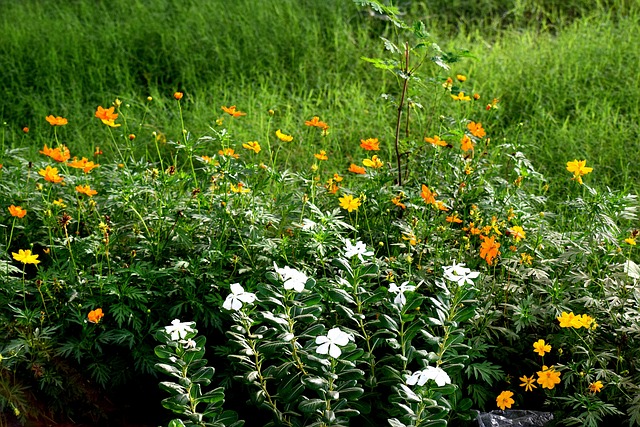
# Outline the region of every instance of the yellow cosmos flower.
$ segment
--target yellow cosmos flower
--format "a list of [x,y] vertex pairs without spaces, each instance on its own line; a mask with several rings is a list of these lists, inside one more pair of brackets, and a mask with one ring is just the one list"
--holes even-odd
[[243,143],[242,147],[245,148],[245,149],[254,151],[257,155],[261,150],[261,147],[259,143],[256,141],[250,141],[246,143]]
[[533,376],[529,377],[528,378],[526,375],[519,378],[522,382],[520,386],[525,388],[525,391],[533,391],[533,389],[538,387],[534,384],[535,380]]
[[380,168],[384,166],[384,162],[383,162],[379,159],[377,155],[373,155],[371,159],[364,159],[362,162],[364,166],[370,167],[375,169]]
[[576,181],[580,184],[584,184],[581,177],[593,171],[594,168],[586,167],[586,160],[575,160],[567,162],[567,166],[566,169],[574,174],[572,180]]
[[630,237],[631,238],[626,238],[624,241],[628,244],[634,246],[636,246],[636,241],[635,239]]
[[461,82],[465,82],[467,79],[467,77],[463,75],[459,74],[457,75],[456,76],[457,80]]
[[282,133],[280,129],[278,129],[277,131],[276,129],[276,134],[277,138],[284,142],[290,142],[293,140],[293,136]]
[[361,200],[359,198],[355,198],[351,195],[346,195],[340,198],[339,197],[340,206],[344,209],[345,209],[349,212],[356,210],[356,212],[361,204]]
[[319,160],[324,161],[328,160],[328,158],[325,150],[321,150],[320,153],[318,153],[314,154],[314,157]]
[[24,250],[20,249],[18,253],[12,252],[12,256],[15,260],[23,263],[24,264],[37,264],[41,262],[37,259],[40,255],[32,254],[31,250]]
[[460,101],[470,101],[471,99],[470,97],[465,95],[464,92],[460,91],[457,95],[449,95],[451,96],[453,100]]
[[601,381],[597,381],[593,383],[591,383],[588,387],[589,391],[594,394],[598,392],[600,392],[603,387],[603,385]]
[[537,372],[538,377],[537,382],[543,388],[553,389],[555,386],[561,382],[560,377],[561,373],[554,370],[553,367],[549,368],[547,366],[543,366],[541,371]]
[[551,351],[551,345],[544,343],[546,342],[542,339],[537,340],[539,341],[533,343],[534,352],[537,352],[540,356],[544,356],[546,352],[547,353]]
[[237,159],[239,158],[239,154],[235,153],[234,149],[230,148],[225,148],[223,149],[218,151],[218,154],[222,156],[231,157],[235,159]]
[[526,238],[526,233],[521,226],[515,226],[511,228],[510,227],[509,231],[511,235],[517,243]]
[[252,190],[249,189],[244,187],[244,184],[241,182],[240,181],[237,185],[237,186],[233,184],[230,184],[230,190],[234,193],[242,193],[240,194],[248,193]]
[[513,392],[509,391],[503,391],[497,396],[496,401],[498,407],[503,410],[506,408],[511,408],[512,404],[516,403],[515,402],[512,398],[513,394]]

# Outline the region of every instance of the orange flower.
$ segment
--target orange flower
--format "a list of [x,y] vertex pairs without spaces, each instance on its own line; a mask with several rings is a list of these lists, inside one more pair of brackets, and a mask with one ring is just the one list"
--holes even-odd
[[473,96],[474,100],[479,100],[481,96],[479,95],[481,94],[476,93],[475,92]]
[[432,138],[426,137],[424,138],[425,142],[427,142],[435,146],[440,146],[444,147],[448,145],[446,141],[439,139],[441,138],[437,135],[436,135]]
[[54,167],[53,169],[51,166],[46,166],[46,169],[38,171],[39,175],[43,176],[45,180],[54,183],[59,183],[63,181],[63,177],[61,177],[58,173],[58,169]]
[[43,150],[40,150],[39,152],[55,160],[55,161],[62,162],[67,161],[70,157],[70,153],[67,147],[63,145],[59,147],[54,149],[52,148],[48,148],[45,143]]
[[402,203],[401,202],[402,194],[399,194],[391,199],[391,202],[395,205],[403,209],[406,209],[406,205]]
[[84,194],[90,197],[91,197],[97,194],[97,191],[91,189],[89,185],[85,185],[83,186],[79,185],[75,187],[75,188],[77,192]]
[[92,170],[100,166],[99,164],[96,164],[92,161],[88,161],[88,159],[84,157],[80,160],[77,159],[77,157],[74,157],[73,161],[67,163],[68,166],[74,168],[79,169],[83,169],[83,173],[88,173]]
[[22,131],[25,133],[29,133],[29,127],[26,126],[22,128]]
[[99,323],[100,321],[104,316],[104,314],[101,308],[96,308],[98,309],[93,310],[88,313],[88,321],[92,323]]
[[509,391],[503,391],[497,396],[496,401],[498,407],[503,410],[506,408],[511,408],[511,407],[515,402],[513,398],[512,400],[513,392]]
[[247,115],[246,114],[246,113],[239,111],[236,110],[236,106],[234,105],[229,107],[223,106],[222,105],[221,109],[233,117],[238,117]]
[[239,157],[239,155],[235,153],[234,149],[230,148],[226,148],[222,150],[217,151],[219,155],[233,157],[231,158],[238,159]]
[[479,138],[483,138],[486,134],[485,130],[483,128],[481,123],[476,123],[472,121],[467,126],[468,130],[472,133],[471,134]]
[[363,140],[361,139],[360,147],[368,151],[378,151],[379,149],[379,142],[377,138],[368,138],[370,139]]
[[10,213],[13,217],[22,218],[27,214],[27,211],[19,206],[12,205],[8,207],[8,209]]
[[315,116],[310,120],[305,121],[305,125],[308,126],[317,127],[323,130],[326,130],[330,127],[324,122],[320,121],[318,116]]
[[321,150],[320,153],[318,153],[314,154],[314,157],[319,160],[324,161],[328,160],[328,158],[325,150]]
[[177,100],[181,100],[183,98],[184,94],[181,92],[175,92],[173,95],[173,97]]
[[259,143],[256,141],[250,141],[246,143],[243,143],[243,148],[254,151],[257,155],[261,150],[261,147]]
[[55,117],[52,115],[50,115],[46,117],[46,121],[51,124],[49,125],[56,126],[63,126],[67,124],[68,124],[68,120],[66,118],[60,117]]
[[462,220],[458,218],[458,214],[456,213],[452,214],[454,215],[448,216],[446,217],[446,221],[452,223],[460,223],[464,222]]
[[384,166],[384,162],[383,162],[379,159],[377,155],[373,155],[371,159],[363,159],[363,161],[362,162],[364,166],[370,167],[375,169],[380,168]]
[[111,107],[107,109],[103,108],[102,106],[98,106],[96,111],[95,113],[95,117],[98,118],[104,122],[107,121],[113,121],[117,119],[118,118],[118,114],[114,112],[115,107]]
[[290,142],[293,140],[293,136],[282,133],[280,129],[279,128],[277,131],[276,129],[276,134],[277,138],[284,142]]
[[420,196],[424,199],[427,204],[436,204],[436,202],[435,198],[437,195],[436,193],[431,191],[429,188],[424,185],[422,185],[422,190]]
[[491,266],[494,259],[501,253],[499,251],[500,243],[496,242],[494,236],[490,237],[482,236],[483,240],[480,251],[480,257],[484,259]]
[[336,181],[334,182],[338,182],[338,183],[342,181],[343,179],[343,177],[336,173],[334,173],[334,177],[332,178]]
[[466,152],[474,149],[474,145],[471,139],[466,135],[465,134],[461,141],[461,147],[462,151]]
[[352,163],[350,166],[349,171],[350,172],[357,174],[364,174],[366,173],[365,168],[362,167]]
[[539,384],[544,388],[553,389],[555,385],[560,383],[562,381],[560,380],[561,372],[555,371],[553,367],[549,368],[543,365],[542,370],[537,372],[538,377],[537,382]]

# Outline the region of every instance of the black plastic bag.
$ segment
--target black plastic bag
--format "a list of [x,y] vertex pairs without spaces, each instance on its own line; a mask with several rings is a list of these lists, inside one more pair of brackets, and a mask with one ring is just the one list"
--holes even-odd
[[488,413],[479,413],[476,419],[479,427],[504,427],[508,426],[523,427],[543,427],[553,419],[553,413],[525,410],[495,410]]

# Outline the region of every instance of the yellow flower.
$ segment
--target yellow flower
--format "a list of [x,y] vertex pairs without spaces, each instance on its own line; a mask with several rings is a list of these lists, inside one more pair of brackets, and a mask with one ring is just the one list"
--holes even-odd
[[53,201],[52,204],[59,207],[64,208],[66,207],[66,205],[61,198],[58,199]]
[[521,257],[520,264],[531,265],[532,265],[533,257],[529,254],[525,253],[521,253]]
[[346,195],[340,198],[339,197],[340,206],[344,209],[345,209],[349,212],[351,212],[355,210],[357,211],[359,206],[361,205],[361,201],[359,198],[355,198],[351,195]]
[[99,323],[99,322],[104,316],[104,314],[101,308],[96,308],[98,309],[93,310],[88,313],[88,321],[92,323]]
[[534,376],[528,377],[526,375],[519,378],[522,382],[523,383],[519,385],[525,388],[525,391],[532,391],[533,389],[538,387],[534,384]]
[[384,166],[384,162],[383,162],[379,159],[377,155],[373,155],[371,159],[364,159],[362,162],[364,166],[370,167],[375,169],[380,168]]
[[218,153],[219,155],[224,156],[233,157],[231,158],[238,159],[239,157],[240,156],[236,153],[235,153],[234,149],[230,148],[224,148],[223,150],[219,150]]
[[12,252],[12,255],[15,260],[18,261],[22,262],[24,264],[37,264],[41,262],[37,259],[40,255],[32,254],[31,250],[24,250],[20,249],[18,253]]
[[567,167],[566,169],[574,174],[572,180],[576,181],[580,184],[584,184],[581,177],[593,171],[594,168],[586,167],[586,160],[575,160],[567,162]]
[[593,383],[591,383],[588,387],[588,388],[590,392],[596,394],[594,393],[600,392],[603,387],[603,385],[601,381],[597,381]]
[[261,147],[259,143],[256,141],[250,141],[246,143],[243,143],[242,147],[245,148],[245,149],[254,151],[257,155],[261,150]]
[[230,190],[234,193],[242,193],[240,194],[249,193],[250,191],[250,189],[244,187],[244,184],[241,182],[239,182],[236,187],[234,184],[230,184]]
[[626,238],[624,241],[628,244],[634,246],[636,246],[636,241],[635,239],[630,237],[631,238]]
[[549,368],[547,366],[543,366],[541,371],[537,372],[538,377],[537,382],[543,388],[554,389],[555,385],[560,383],[560,377],[561,373],[554,370],[553,367]]
[[465,82],[467,79],[467,77],[463,75],[459,74],[457,75],[456,76],[457,80],[461,82]]
[[368,151],[378,151],[379,149],[379,143],[378,138],[369,138],[365,140],[361,140],[360,147]]
[[537,340],[539,341],[533,343],[534,352],[537,352],[540,356],[544,356],[546,352],[547,353],[551,351],[551,345],[544,343],[546,342],[542,339]]
[[10,213],[13,217],[22,218],[27,214],[27,211],[19,206],[12,205],[8,207],[8,209]]
[[511,408],[511,405],[515,403],[516,402],[512,399],[513,393],[514,392],[508,391],[503,391],[497,396],[496,401],[498,407],[503,410],[506,408]]
[[278,129],[277,131],[276,129],[276,134],[277,138],[284,142],[290,142],[293,140],[293,136],[282,133],[280,129]]
[[460,91],[457,95],[449,95],[451,96],[453,100],[460,101],[469,101],[472,99],[468,96],[465,96],[464,92]]
[[510,227],[509,231],[511,235],[517,243],[521,240],[526,238],[526,233],[521,226],[515,226],[511,228]]
[[318,153],[314,154],[314,157],[319,160],[324,161],[328,160],[328,158],[325,150],[321,150],[320,153]]
[[411,246],[415,246],[418,242],[417,238],[416,237],[413,233],[403,233],[402,238],[403,240],[407,240],[408,242]]

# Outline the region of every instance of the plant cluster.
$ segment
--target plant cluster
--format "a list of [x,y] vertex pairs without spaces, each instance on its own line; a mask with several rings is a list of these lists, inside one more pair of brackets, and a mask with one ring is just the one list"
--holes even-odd
[[[98,106],[87,126],[102,126],[105,139],[92,147],[74,147],[64,132],[75,123],[57,115],[48,116],[50,142],[36,156],[21,147],[2,151],[0,198],[3,203],[0,316],[6,327],[0,343],[0,405],[20,416],[51,416],[56,412],[72,416],[106,416],[97,388],[111,390],[158,371],[171,377],[160,385],[169,395],[162,404],[178,416],[170,426],[241,426],[232,402],[246,400],[257,409],[251,424],[287,426],[389,425],[396,427],[457,424],[471,421],[479,410],[535,407],[556,411],[565,425],[598,425],[608,419],[640,425],[640,371],[634,354],[640,346],[639,269],[635,261],[637,203],[634,196],[588,186],[598,170],[571,156],[561,160],[567,170],[565,202],[551,206],[544,195],[548,184],[513,141],[495,141],[489,124],[501,102],[477,93],[457,62],[465,54],[442,51],[420,23],[405,24],[396,9],[375,1],[356,1],[388,19],[395,35],[382,41],[389,56],[365,59],[392,75],[398,87],[383,96],[394,117],[389,136],[363,134],[354,151],[341,157],[332,152],[333,125],[316,116],[301,118],[297,129],[283,128],[280,111],[243,111],[241,106],[221,106],[217,124],[205,135],[192,135],[182,113],[190,94],[176,90],[171,97],[181,128],[144,131],[152,100],[137,110],[117,98],[109,108]],[[265,132],[246,142],[234,139],[234,130],[253,118],[267,122]],[[438,116],[440,105],[453,103],[452,115]],[[285,168],[289,156],[298,156],[299,170]],[[212,353],[218,376],[203,355]],[[380,145],[392,147],[388,156]]]

